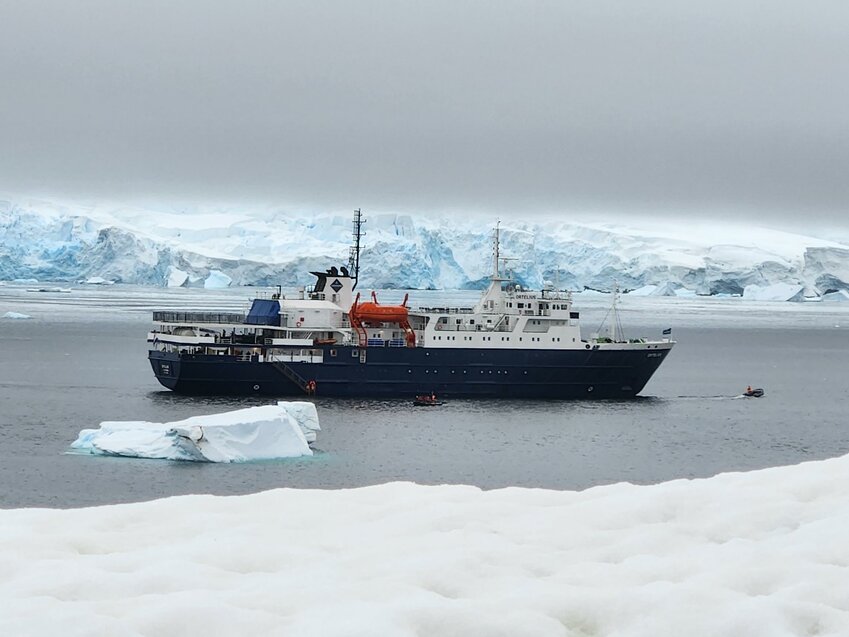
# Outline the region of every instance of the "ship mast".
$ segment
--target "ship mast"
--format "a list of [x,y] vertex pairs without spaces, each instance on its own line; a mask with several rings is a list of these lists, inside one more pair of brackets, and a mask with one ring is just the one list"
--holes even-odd
[[353,282],[352,290],[356,289],[358,281],[361,243],[361,237],[365,234],[362,230],[362,224],[366,222],[362,217],[361,209],[354,209],[353,226],[353,239],[354,245],[350,248],[349,259],[349,269],[352,274]]
[[617,342],[618,332],[617,334],[619,320],[618,313],[619,289],[618,282],[614,282],[611,311],[612,312],[611,323],[611,339],[613,342]]
[[493,280],[500,279],[499,270],[499,261],[500,239],[500,219],[498,219],[496,223],[495,233],[494,238],[494,261]]
[[496,227],[494,233],[494,239],[493,252],[494,262],[493,273],[491,276],[491,281],[500,281],[509,280],[509,278],[502,278],[500,265],[500,261],[504,263],[505,271],[509,271],[507,267],[507,261],[519,260],[514,257],[500,257],[500,218],[496,223]]

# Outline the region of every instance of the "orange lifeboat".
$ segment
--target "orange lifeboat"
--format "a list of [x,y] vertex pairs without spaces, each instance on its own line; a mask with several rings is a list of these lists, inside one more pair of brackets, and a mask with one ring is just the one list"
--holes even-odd
[[372,292],[372,301],[368,302],[359,303],[359,295],[356,299],[350,311],[350,315],[355,316],[360,321],[374,321],[379,322],[402,323],[408,321],[408,309],[406,305],[408,297],[406,294],[401,305],[380,305],[377,301],[375,292]]
[[372,290],[372,301],[360,303],[360,294],[357,295],[349,311],[349,318],[352,326],[359,336],[360,346],[366,346],[368,342],[366,330],[366,324],[375,323],[396,323],[404,330],[407,347],[414,347],[416,338],[408,319],[408,309],[407,305],[408,295],[405,296],[401,305],[388,306],[378,304],[375,292]]

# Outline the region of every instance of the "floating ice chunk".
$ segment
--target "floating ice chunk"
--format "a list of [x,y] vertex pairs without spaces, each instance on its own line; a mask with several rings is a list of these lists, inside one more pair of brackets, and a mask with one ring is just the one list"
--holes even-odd
[[232,281],[231,277],[218,270],[211,270],[204,282],[204,288],[212,289],[228,288]]
[[839,290],[827,293],[822,296],[822,301],[827,302],[849,302],[849,293],[845,290]]
[[629,296],[642,297],[652,296],[654,292],[658,289],[658,285],[647,285],[631,290],[627,293]]
[[277,404],[284,407],[292,418],[298,423],[307,441],[311,443],[315,441],[317,436],[316,432],[320,430],[319,422],[316,408],[313,403],[305,401],[282,401]]
[[651,295],[657,297],[663,296],[664,297],[672,297],[677,296],[677,292],[680,286],[674,284],[669,282],[667,282],[657,288]]
[[696,291],[681,287],[674,291],[673,296],[681,298],[695,298],[699,295]]
[[102,277],[98,276],[94,276],[86,279],[81,283],[91,285],[110,285],[114,284],[114,281],[108,280]]
[[778,283],[766,286],[750,285],[746,286],[742,297],[746,300],[761,301],[800,301],[804,300],[804,287],[797,284]]
[[52,287],[40,287],[38,288],[27,288],[27,292],[52,293],[72,293],[72,288]]
[[124,422],[102,422],[99,429],[83,429],[77,439],[71,444],[71,448],[80,451],[85,451],[97,455],[107,455],[157,459],[188,460],[196,459],[188,454],[167,435],[169,424],[139,421],[128,421]]
[[295,457],[312,455],[305,432],[309,432],[313,441],[319,426],[314,404],[300,402],[288,403],[282,401],[276,405],[255,407],[219,414],[193,417],[180,421],[165,423],[137,421],[100,423],[100,429],[83,429],[70,447],[76,451],[102,455],[214,462],[232,462]]
[[687,296],[695,296],[696,293],[672,282],[667,282],[660,285],[647,285],[630,291],[627,295],[641,297],[664,297]]
[[10,319],[30,319],[31,317],[29,315],[12,311],[7,311],[3,316],[3,318]]
[[173,266],[169,266],[166,285],[170,288],[175,287],[184,287],[188,282],[189,276],[187,272]]

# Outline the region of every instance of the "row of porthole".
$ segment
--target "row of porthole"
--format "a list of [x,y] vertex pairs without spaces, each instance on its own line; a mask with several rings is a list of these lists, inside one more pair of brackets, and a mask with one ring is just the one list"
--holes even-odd
[[[495,370],[495,373],[500,375],[501,374],[507,375],[509,370]],[[437,374],[439,370],[429,370],[424,370],[426,374],[432,373]],[[451,370],[450,374],[455,374],[457,370]],[[408,369],[408,374],[412,374],[412,369]],[[494,370],[486,370],[490,374],[492,374]],[[467,370],[463,370],[462,373],[467,375]],[[480,374],[484,374],[485,370],[480,370]],[[524,371],[523,374],[527,375],[527,371]]]
[[[551,342],[560,342],[561,339],[558,337],[551,337]],[[531,342],[540,342],[541,339],[537,337],[531,337]],[[452,336],[446,336],[444,340],[456,340],[456,337]],[[508,342],[510,341],[510,337],[501,337],[501,341],[503,342],[506,340]],[[442,336],[433,336],[432,339],[435,340],[442,340]],[[483,341],[491,341],[491,337],[483,337]],[[472,341],[472,337],[467,337],[463,336],[464,340]],[[519,337],[517,341],[522,342],[522,337]],[[575,342],[576,338],[572,338],[572,342]],[[331,355],[335,355],[333,352]]]

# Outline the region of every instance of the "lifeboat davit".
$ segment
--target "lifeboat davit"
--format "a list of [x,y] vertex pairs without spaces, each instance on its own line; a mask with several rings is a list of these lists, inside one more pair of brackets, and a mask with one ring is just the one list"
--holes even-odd
[[379,323],[396,323],[404,330],[407,347],[415,347],[416,337],[408,319],[408,309],[407,305],[408,295],[405,295],[402,305],[380,305],[377,300],[375,292],[372,290],[372,301],[360,303],[360,296],[358,292],[349,312],[349,317],[351,325],[356,331],[359,337],[360,346],[368,346],[368,336],[366,330],[366,324]]

